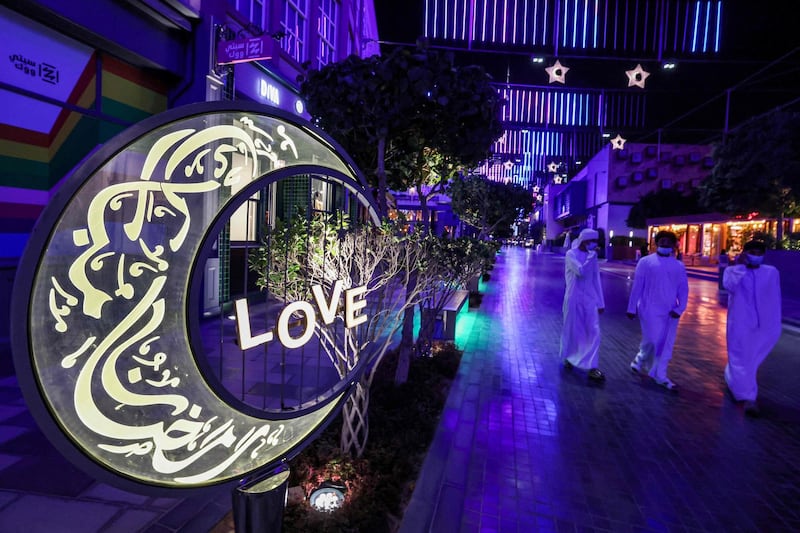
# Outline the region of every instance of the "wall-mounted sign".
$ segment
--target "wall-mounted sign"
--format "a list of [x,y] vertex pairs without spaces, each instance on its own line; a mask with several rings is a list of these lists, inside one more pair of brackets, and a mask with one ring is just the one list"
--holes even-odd
[[[94,475],[131,490],[184,490],[235,481],[261,468],[271,468],[298,451],[320,425],[335,413],[363,368],[354,368],[317,401],[288,412],[246,411],[225,400],[201,371],[189,335],[192,295],[200,286],[192,281],[207,243],[215,239],[233,211],[255,188],[308,174],[327,176],[343,185],[377,223],[376,209],[363,180],[347,157],[336,150],[337,144],[307,122],[254,103],[219,102],[189,106],[149,118],[107,143],[74,171],[42,214],[19,266],[13,299],[13,312],[24,326],[11,335],[17,375],[31,411],[57,447]],[[286,346],[307,341],[308,326],[298,335],[288,326],[291,314],[304,313],[307,321],[328,320],[339,312],[344,328],[357,328],[363,321],[363,287],[343,287],[340,281],[327,288],[315,287],[312,302],[290,302],[278,319],[277,336]],[[240,331],[240,339],[266,341],[269,332],[254,336]],[[249,324],[247,304],[240,308],[239,325]]]
[[244,62],[271,59],[270,51],[274,39],[268,35],[258,37],[254,37],[224,41],[220,41],[217,45],[217,64],[230,64]]
[[[94,66],[91,61],[93,49],[12,11],[0,6],[0,55],[0,79],[10,86],[60,101],[68,101],[76,87],[83,80],[90,79]],[[62,109],[54,105],[10,91],[0,90],[0,98],[4,104],[0,106],[0,123],[49,134]]]

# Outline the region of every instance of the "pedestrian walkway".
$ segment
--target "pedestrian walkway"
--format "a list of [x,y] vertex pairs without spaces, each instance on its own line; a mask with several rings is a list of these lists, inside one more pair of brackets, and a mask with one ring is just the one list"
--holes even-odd
[[640,532],[645,531],[800,531],[800,403],[798,337],[787,330],[759,372],[762,418],[748,418],[726,393],[722,374],[725,361],[725,311],[716,282],[690,278],[690,304],[681,319],[669,377],[680,386],[677,394],[662,389],[628,369],[640,339],[638,322],[625,317],[632,267],[605,263],[602,278],[607,308],[602,317],[601,367],[608,379],[602,386],[590,385],[584,373],[564,370],[558,360],[563,290],[563,257],[519,248],[503,248],[480,306],[461,318],[457,339],[465,353],[401,528],[402,533],[578,531]]

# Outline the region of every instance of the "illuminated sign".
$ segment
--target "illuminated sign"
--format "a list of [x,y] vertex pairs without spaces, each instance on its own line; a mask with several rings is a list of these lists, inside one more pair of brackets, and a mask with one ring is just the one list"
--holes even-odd
[[[145,120],[104,145],[76,168],[44,211],[20,263],[13,296],[13,313],[25,323],[11,335],[18,380],[31,411],[54,444],[77,464],[96,476],[130,490],[166,492],[234,482],[258,470],[272,468],[300,449],[324,422],[336,413],[363,369],[362,362],[345,372],[326,394],[289,412],[247,410],[226,400],[201,371],[190,334],[197,265],[241,202],[269,184],[301,176],[326,176],[344,187],[377,224],[378,218],[367,186],[349,159],[336,150],[336,143],[306,121],[256,103],[218,102],[187,106]],[[251,336],[247,302],[236,303],[241,340],[249,344],[269,342],[274,333],[287,348],[308,343],[315,322],[327,323],[338,317],[349,331],[366,321],[364,287],[347,287],[339,280],[328,287],[314,285],[311,301],[286,302],[274,330]],[[302,315],[307,322],[299,333],[289,319]]]
[[259,95],[263,98],[267,100],[276,106],[280,106],[281,99],[280,96],[280,89],[275,85],[262,78],[259,81]]
[[270,51],[274,40],[270,35],[264,35],[263,36],[219,42],[217,46],[217,64],[229,64],[252,61],[270,59],[271,55]]

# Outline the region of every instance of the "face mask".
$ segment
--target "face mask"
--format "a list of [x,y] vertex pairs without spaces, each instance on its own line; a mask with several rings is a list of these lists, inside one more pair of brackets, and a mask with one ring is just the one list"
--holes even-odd
[[590,242],[586,244],[586,246],[587,250],[592,251],[596,249],[598,245],[596,242]]
[[760,265],[763,261],[763,256],[748,254],[746,254],[746,259],[748,263],[748,264],[756,266]]
[[657,253],[664,256],[669,255],[672,253],[673,249],[669,247],[658,247],[657,249]]

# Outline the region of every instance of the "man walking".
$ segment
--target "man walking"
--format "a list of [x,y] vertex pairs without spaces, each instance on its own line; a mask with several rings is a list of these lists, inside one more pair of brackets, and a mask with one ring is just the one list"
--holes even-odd
[[599,268],[596,251],[599,236],[597,231],[587,228],[582,230],[565,255],[565,275],[566,287],[562,311],[564,320],[561,338],[560,353],[565,369],[576,367],[588,371],[588,378],[593,381],[602,382],[606,376],[598,369],[600,338],[599,316],[604,310],[604,300],[600,281]]
[[745,414],[756,416],[760,413],[756,401],[758,392],[757,379],[758,368],[778,341],[781,333],[781,297],[779,272],[775,267],[761,264],[766,250],[765,242],[751,241],[745,244],[742,256],[743,263],[724,269],[723,286],[728,290],[727,339],[728,362],[724,371],[725,382],[735,400],[744,402]]
[[639,317],[642,334],[639,351],[630,365],[633,372],[646,373],[658,384],[674,392],[678,387],[668,378],[667,368],[672,355],[679,318],[686,308],[688,295],[688,281],[685,266],[673,256],[678,237],[670,231],[659,231],[656,235],[657,253],[648,255],[638,261],[635,269],[634,278],[626,315],[631,319]]

